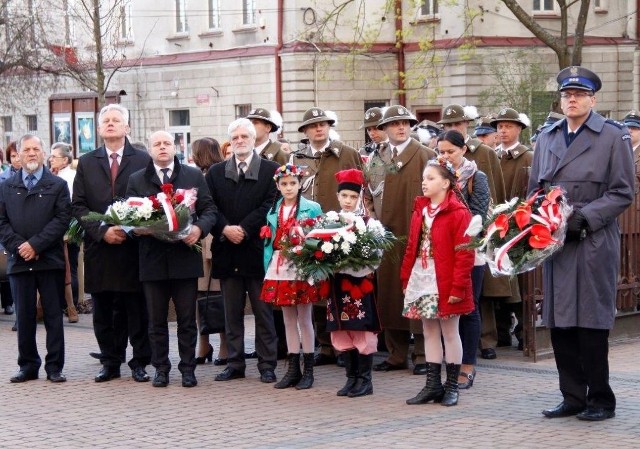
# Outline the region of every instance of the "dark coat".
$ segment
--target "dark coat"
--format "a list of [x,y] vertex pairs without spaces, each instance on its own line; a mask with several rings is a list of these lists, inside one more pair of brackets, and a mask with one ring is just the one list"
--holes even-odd
[[[212,231],[213,238],[212,249],[212,277],[224,279],[233,276],[264,277],[263,256],[263,242],[259,236],[261,227],[266,224],[266,216],[275,199],[277,190],[273,177],[279,165],[272,161],[261,159],[255,152],[243,180],[239,179],[235,156],[212,166],[205,177],[214,202],[218,208],[218,220]],[[246,235],[242,242],[236,245],[227,240],[221,233],[226,225],[241,225]]]
[[97,293],[106,291],[127,292],[135,292],[141,290],[138,269],[138,242],[130,238],[120,245],[112,245],[105,242],[103,237],[109,226],[94,222],[81,221],[82,217],[91,212],[104,213],[115,198],[125,198],[128,180],[131,174],[146,167],[151,159],[147,153],[134,149],[126,138],[123,154],[115,184],[115,193],[112,197],[110,169],[107,151],[104,146],[80,157],[74,182],[74,193],[72,201],[72,215],[81,222],[85,232],[84,242],[85,290],[89,293]]
[[[53,174],[45,167],[41,178],[31,191],[28,191],[22,180],[22,169],[0,184],[0,242],[8,252],[7,273],[12,274],[36,270],[65,269],[65,263],[63,245],[63,237],[68,228],[71,217],[71,207],[67,182]],[[26,261],[18,255],[18,247],[27,240],[38,256],[38,260]]]
[[569,203],[587,218],[589,232],[584,240],[567,242],[562,249],[543,263],[543,321],[547,327],[578,327],[598,329],[611,329],[614,324],[616,309],[616,299],[620,254],[620,232],[616,218],[632,203],[634,196],[634,173],[633,158],[628,131],[620,125],[592,112],[571,144],[567,147],[564,135],[565,119],[559,121],[540,134],[536,147],[529,185],[529,194],[546,184],[562,187],[566,191]]
[[[203,264],[202,255],[181,241],[173,243],[165,242],[150,236],[140,236],[139,241],[139,273],[141,281],[152,281],[174,279],[197,278],[203,276]],[[195,206],[195,212],[192,216],[193,224],[199,227],[202,232],[201,237],[205,237],[211,230],[216,221],[216,209],[201,171],[196,168],[183,165],[175,157],[174,162],[174,168],[169,181],[175,189],[184,189],[197,188],[197,200]],[[130,176],[126,196],[146,197],[160,193],[162,184],[151,161],[147,168],[134,173]]]

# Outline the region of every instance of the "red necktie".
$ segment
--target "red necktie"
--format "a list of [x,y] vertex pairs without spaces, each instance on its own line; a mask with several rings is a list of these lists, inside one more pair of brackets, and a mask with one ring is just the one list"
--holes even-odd
[[110,169],[111,174],[111,178],[112,196],[115,196],[115,183],[119,167],[118,158],[118,154],[116,153],[111,153],[110,157],[112,161]]

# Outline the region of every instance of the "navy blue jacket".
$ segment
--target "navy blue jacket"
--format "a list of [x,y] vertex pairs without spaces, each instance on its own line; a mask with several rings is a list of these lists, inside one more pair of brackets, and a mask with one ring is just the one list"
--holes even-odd
[[[175,279],[197,278],[203,276],[203,264],[202,255],[182,242],[164,242],[150,236],[141,236],[139,239],[140,281],[153,281]],[[195,206],[195,214],[192,215],[193,225],[197,225],[202,231],[201,237],[204,238],[215,224],[217,219],[217,211],[202,173],[199,169],[180,164],[177,158],[174,158],[174,168],[169,181],[175,189],[184,189],[197,188],[197,200]],[[127,196],[146,197],[160,193],[162,184],[155,170],[155,165],[151,161],[145,169],[137,171],[130,176],[127,191]]]
[[[65,180],[54,175],[45,167],[42,177],[30,192],[23,183],[21,170],[0,184],[0,241],[8,253],[7,274],[14,274],[27,271],[58,269],[65,269],[65,263],[63,245],[63,238],[68,228],[71,217],[71,208],[69,191]],[[27,240],[38,256],[37,260],[26,261],[18,255],[18,247]]]

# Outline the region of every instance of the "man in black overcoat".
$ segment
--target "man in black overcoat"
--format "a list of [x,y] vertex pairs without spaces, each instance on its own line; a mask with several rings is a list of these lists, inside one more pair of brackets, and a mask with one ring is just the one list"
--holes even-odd
[[18,141],[18,151],[23,167],[0,185],[0,242],[8,253],[7,271],[17,307],[18,337],[18,359],[19,371],[9,380],[14,384],[36,379],[42,362],[36,346],[36,305],[39,291],[44,314],[44,324],[47,333],[45,367],[48,380],[56,383],[67,381],[62,372],[64,364],[64,337],[61,305],[64,299],[65,262],[63,248],[63,237],[68,227],[71,216],[69,192],[66,182],[44,167],[44,154],[42,142],[39,137],[27,134]]
[[128,179],[131,174],[146,167],[151,159],[147,153],[133,148],[126,136],[129,131],[128,120],[129,114],[127,109],[117,104],[110,104],[101,109],[98,119],[98,131],[104,142],[103,146],[79,158],[72,202],[72,214],[82,225],[85,231],[84,243],[85,291],[92,295],[94,332],[100,348],[102,368],[95,378],[96,383],[120,377],[121,356],[124,351],[122,339],[119,335],[123,327],[127,328],[130,342],[133,349],[133,356],[129,363],[133,379],[139,382],[150,381],[144,367],[150,363],[151,353],[148,337],[148,323],[146,307],[138,272],[138,243],[124,233],[122,227],[81,220],[90,212],[104,213],[114,201],[125,197]]
[[261,227],[266,223],[267,210],[272,206],[277,191],[273,177],[279,164],[259,157],[254,149],[256,134],[254,126],[248,119],[243,118],[230,123],[228,132],[234,156],[228,160],[212,166],[205,177],[215,204],[218,208],[218,220],[212,231],[213,236],[212,251],[212,277],[221,279],[221,287],[224,298],[228,352],[228,367],[215,377],[217,381],[225,381],[245,377],[244,336],[244,311],[247,293],[250,299],[255,319],[255,342],[261,381],[265,383],[276,382],[274,371],[277,363],[277,339],[274,326],[272,306],[259,299],[264,276],[263,257],[263,244],[259,235]]
[[149,137],[149,150],[152,160],[146,168],[135,173],[129,178],[127,197],[147,197],[160,194],[163,184],[171,184],[175,193],[180,189],[198,189],[192,217],[193,222],[187,235],[175,242],[166,242],[151,236],[139,237],[140,259],[140,279],[143,284],[149,318],[149,336],[152,352],[152,365],[157,369],[152,383],[155,388],[168,386],[171,366],[169,358],[169,337],[167,320],[169,301],[173,300],[177,318],[178,349],[180,358],[178,367],[182,375],[182,387],[193,387],[198,384],[194,374],[197,336],[196,320],[197,280],[204,275],[202,257],[192,246],[208,234],[216,221],[216,209],[201,171],[194,167],[179,164],[172,135],[164,131],[157,131]]

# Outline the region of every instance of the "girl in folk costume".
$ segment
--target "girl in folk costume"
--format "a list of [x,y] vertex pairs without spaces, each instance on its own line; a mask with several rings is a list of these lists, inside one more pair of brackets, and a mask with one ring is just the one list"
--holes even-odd
[[[312,304],[327,296],[329,292],[328,281],[313,285],[296,277],[295,268],[280,253],[283,241],[293,236],[292,229],[298,225],[298,221],[319,216],[322,212],[319,204],[301,197],[301,181],[303,174],[301,167],[287,163],[276,170],[274,179],[282,197],[276,202],[267,215],[267,226],[263,227],[262,235],[265,240],[264,262],[266,274],[260,298],[265,302],[282,307],[288,351],[288,369],[285,375],[274,387],[280,389],[294,387],[301,389],[310,389],[314,381],[313,373],[315,337],[312,322]],[[303,354],[304,374],[300,368],[300,347],[302,343]]]
[[[409,237],[401,268],[401,278],[405,295],[404,316],[411,319],[421,319],[424,331],[427,368],[426,386],[414,397],[407,400],[407,404],[422,404],[433,400],[447,406],[456,405],[458,401],[458,378],[462,357],[462,345],[458,329],[460,316],[472,312],[474,307],[471,273],[475,258],[473,250],[457,249],[458,245],[470,242],[465,232],[471,219],[470,211],[459,197],[460,193],[456,187],[457,178],[452,164],[443,158],[439,157],[428,162],[423,174],[422,190],[424,195],[416,198],[411,220]],[[444,357],[442,338],[446,348],[446,384],[441,383],[441,368]]]
[[[334,274],[332,297],[327,301],[327,331],[331,332],[331,342],[338,351],[344,351],[344,357],[347,381],[343,388],[336,392],[338,396],[358,397],[373,394],[371,370],[372,372],[373,355],[377,350],[377,333],[381,331],[374,294],[374,270],[367,268],[357,271],[346,269]],[[362,209],[360,196],[364,180],[362,171],[355,169],[339,171],[335,176],[338,182],[338,199],[342,212],[359,213]],[[364,217],[366,223],[371,218]]]

